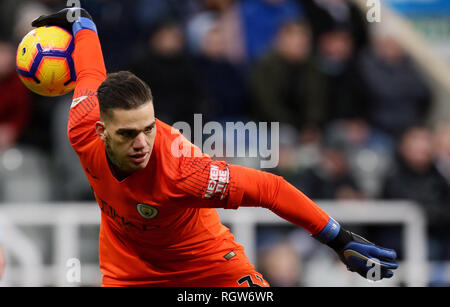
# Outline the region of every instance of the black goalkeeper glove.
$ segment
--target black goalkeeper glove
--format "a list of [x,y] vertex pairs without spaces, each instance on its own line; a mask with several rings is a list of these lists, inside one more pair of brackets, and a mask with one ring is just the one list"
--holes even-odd
[[58,26],[63,28],[70,32],[74,35],[79,31],[83,29],[88,29],[92,30],[97,33],[96,27],[90,14],[84,9],[75,7],[76,8],[67,8],[63,9],[56,13],[48,15],[43,15],[32,21],[32,27],[53,26]]
[[336,222],[331,217],[328,223],[321,232],[314,237],[318,240],[334,249],[342,261],[347,267],[349,271],[356,272],[364,278],[372,280],[380,280],[384,278],[391,278],[393,275],[393,270],[399,267],[395,260],[397,256],[395,251],[378,246],[362,237],[343,228]]

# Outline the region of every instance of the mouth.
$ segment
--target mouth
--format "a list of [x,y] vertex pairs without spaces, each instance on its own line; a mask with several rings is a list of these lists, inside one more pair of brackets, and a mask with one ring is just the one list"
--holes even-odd
[[129,156],[132,161],[138,164],[139,164],[145,161],[148,155],[148,153],[137,153],[139,154],[129,155]]

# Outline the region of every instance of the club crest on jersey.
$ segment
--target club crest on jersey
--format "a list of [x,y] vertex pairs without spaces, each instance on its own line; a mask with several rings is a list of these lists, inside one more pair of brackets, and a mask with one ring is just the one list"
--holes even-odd
[[137,206],[137,210],[140,215],[144,218],[147,219],[151,219],[157,216],[158,212],[157,208],[154,207],[146,204],[138,203]]

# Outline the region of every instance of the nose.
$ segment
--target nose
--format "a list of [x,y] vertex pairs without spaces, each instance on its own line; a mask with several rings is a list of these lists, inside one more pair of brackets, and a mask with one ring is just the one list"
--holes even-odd
[[146,146],[147,142],[146,137],[144,133],[140,133],[133,141],[133,149],[136,151],[142,150]]

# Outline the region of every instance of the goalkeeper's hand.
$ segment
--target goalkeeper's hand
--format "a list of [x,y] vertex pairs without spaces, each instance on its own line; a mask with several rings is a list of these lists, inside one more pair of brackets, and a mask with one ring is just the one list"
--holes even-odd
[[337,253],[342,261],[347,267],[349,271],[356,272],[363,277],[372,280],[380,280],[384,278],[390,278],[394,275],[392,270],[396,269],[398,265],[395,261],[397,256],[395,251],[378,246],[362,237],[343,228],[336,222],[331,217],[329,222],[319,234],[315,235],[315,238],[333,248]]
[[53,26],[58,26],[63,28],[70,32],[74,35],[79,31],[83,29],[88,29],[92,30],[97,33],[97,29],[93,20],[91,16],[85,9],[81,8],[73,7],[75,8],[67,8],[63,9],[56,13],[47,15],[43,15],[32,21],[32,27]]

